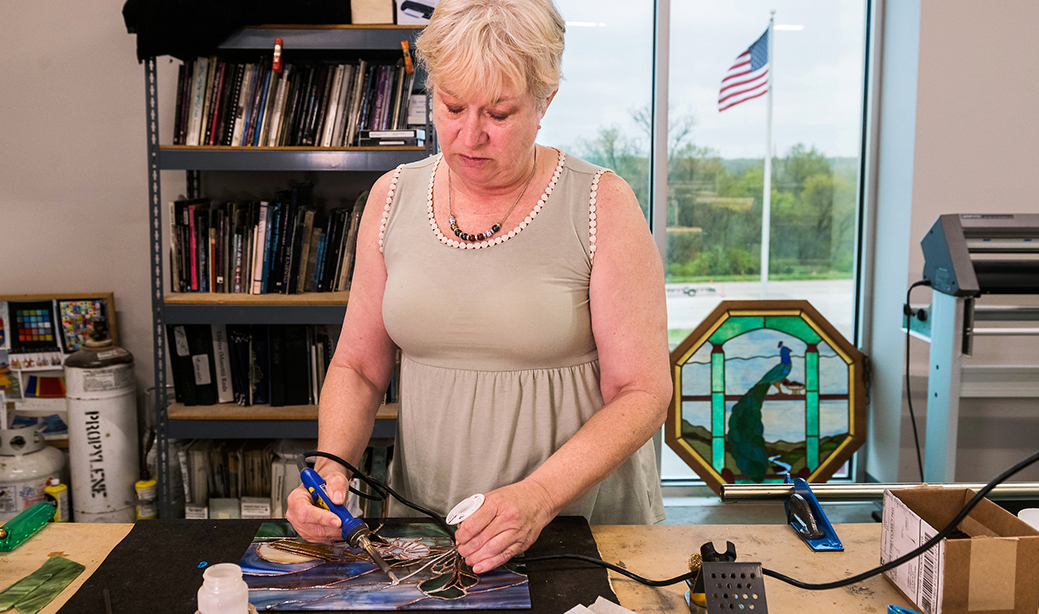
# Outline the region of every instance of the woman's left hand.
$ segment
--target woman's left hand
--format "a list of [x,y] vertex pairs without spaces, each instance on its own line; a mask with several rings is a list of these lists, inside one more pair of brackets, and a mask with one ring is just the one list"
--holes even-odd
[[459,553],[476,574],[489,571],[503,564],[513,557],[524,552],[537,538],[544,527],[555,516],[547,492],[539,485],[524,480],[487,493],[483,505],[471,516],[460,524],[455,536]]

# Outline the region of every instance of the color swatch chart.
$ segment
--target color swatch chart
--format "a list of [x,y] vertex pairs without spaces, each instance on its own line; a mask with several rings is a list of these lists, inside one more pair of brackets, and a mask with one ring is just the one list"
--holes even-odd
[[55,342],[54,330],[49,310],[41,309],[15,309],[15,315],[18,332],[18,341],[24,343]]

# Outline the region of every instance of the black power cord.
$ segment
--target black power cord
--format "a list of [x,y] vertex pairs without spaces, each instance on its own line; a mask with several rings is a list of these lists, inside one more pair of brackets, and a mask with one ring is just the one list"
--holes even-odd
[[446,520],[434,511],[412,502],[408,500],[395,491],[386,484],[376,479],[366,475],[344,459],[333,454],[320,451],[311,451],[304,454],[304,458],[319,457],[330,459],[350,470],[354,476],[369,486],[378,495],[370,495],[348,486],[350,492],[370,500],[385,501],[388,495],[393,497],[406,506],[429,517],[453,539],[455,532],[454,528],[447,524]]
[[[887,563],[856,575],[836,581],[825,583],[806,583],[766,568],[761,569],[763,574],[805,590],[827,590],[847,586],[867,579],[899,566],[920,555],[947,537],[982,499],[994,488],[1015,474],[1039,460],[1039,449],[1031,455],[1003,472],[978,491],[975,495],[945,527],[929,540],[914,550]],[[671,585],[695,577],[698,572],[693,572],[665,580],[649,580],[601,560],[580,555],[560,554],[531,557],[518,557],[511,560],[517,563],[569,558],[589,562],[615,571],[646,585],[658,587]]]
[[[805,590],[826,590],[843,587],[862,581],[899,566],[920,555],[937,544],[955,530],[959,524],[990,491],[1020,471],[1039,460],[1039,449],[995,477],[976,493],[974,497],[963,507],[951,521],[932,538],[914,550],[892,561],[853,576],[827,583],[805,583],[765,567],[761,570],[763,574]],[[665,580],[653,580],[645,578],[620,567],[597,558],[574,554],[557,554],[514,558],[509,562],[522,565],[533,562],[553,560],[570,559],[591,563],[614,571],[648,586],[659,587],[672,585],[696,577],[698,572],[691,572]],[[453,536],[455,531],[435,512],[406,500],[382,482],[365,475],[343,459],[328,453],[315,451],[306,453],[306,457],[318,456],[334,460],[352,471],[355,477],[366,483],[383,498],[388,494],[407,506],[428,516]],[[351,492],[370,498],[375,498],[359,492],[351,487]]]
[[974,496],[946,526],[928,541],[912,551],[896,559],[867,571],[841,580],[825,583],[804,583],[769,569],[763,569],[762,573],[802,589],[811,590],[825,590],[847,586],[862,581],[899,566],[920,555],[937,544],[955,530],[971,511],[993,488],[1023,469],[1039,460],[1039,449],[1002,473],[977,492]]
[[912,397],[910,387],[910,333],[912,320],[915,315],[910,304],[910,296],[913,289],[919,286],[931,286],[931,281],[921,280],[910,285],[907,291],[903,312],[906,317],[905,356],[905,387],[908,407],[910,415],[916,454],[921,483],[924,481],[924,471],[916,419],[912,402]]

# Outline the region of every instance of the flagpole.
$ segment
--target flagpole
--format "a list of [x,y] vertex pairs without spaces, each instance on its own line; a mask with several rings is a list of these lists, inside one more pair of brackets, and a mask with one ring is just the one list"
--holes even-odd
[[771,187],[771,155],[772,115],[774,80],[773,25],[775,10],[772,9],[768,30],[768,71],[767,110],[764,171],[761,240],[761,299],[767,298],[768,294],[769,254],[770,250]]

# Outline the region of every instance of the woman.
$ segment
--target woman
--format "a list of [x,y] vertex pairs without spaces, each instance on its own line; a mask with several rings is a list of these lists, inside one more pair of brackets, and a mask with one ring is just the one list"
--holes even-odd
[[[433,116],[442,153],[387,174],[376,182],[361,222],[355,276],[342,334],[321,395],[319,447],[356,462],[367,444],[398,346],[402,349],[401,404],[390,483],[406,497],[443,514],[474,492],[487,495],[482,508],[458,526],[458,551],[479,574],[524,551],[556,514],[582,514],[595,524],[658,522],[663,514],[651,436],[661,427],[671,395],[662,266],[638,204],[628,185],[615,175],[534,141],[559,84],[564,24],[551,0],[442,0],[416,45],[432,86]],[[304,490],[292,492],[288,516],[300,535],[313,542],[339,539],[337,517],[312,505]],[[342,467],[319,459],[317,470],[326,478],[334,501],[344,500],[347,483]]]

